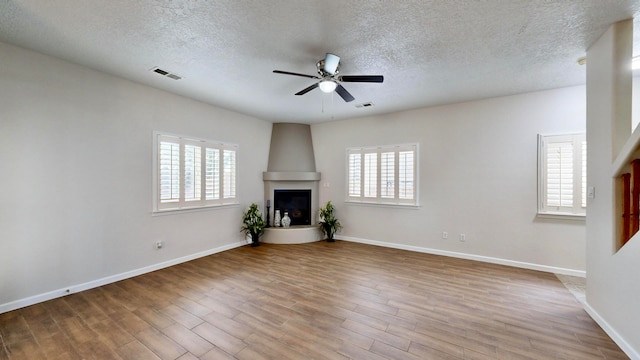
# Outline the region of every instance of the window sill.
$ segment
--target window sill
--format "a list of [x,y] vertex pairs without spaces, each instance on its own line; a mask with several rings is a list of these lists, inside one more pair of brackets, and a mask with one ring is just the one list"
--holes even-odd
[[238,203],[233,203],[231,204],[215,205],[200,207],[186,208],[176,209],[156,210],[152,211],[152,216],[159,216],[188,213],[206,211],[226,208],[235,207],[239,205]]
[[586,214],[574,214],[564,213],[542,212],[538,212],[536,216],[536,217],[540,218],[549,219],[564,220],[575,221],[579,221],[584,222],[586,219]]
[[346,205],[367,206],[382,207],[399,208],[412,210],[416,210],[420,208],[421,206],[420,205],[412,204],[402,204],[386,203],[368,202],[358,201],[354,201],[346,200],[345,203]]

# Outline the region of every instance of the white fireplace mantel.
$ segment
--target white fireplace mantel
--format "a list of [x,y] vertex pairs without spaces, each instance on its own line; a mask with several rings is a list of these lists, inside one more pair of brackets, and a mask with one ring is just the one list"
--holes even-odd
[[263,172],[263,180],[266,181],[319,181],[322,175],[318,172]]

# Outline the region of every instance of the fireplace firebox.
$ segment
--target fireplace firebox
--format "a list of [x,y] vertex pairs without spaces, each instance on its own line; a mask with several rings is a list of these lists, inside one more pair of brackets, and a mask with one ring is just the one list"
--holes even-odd
[[274,192],[274,210],[280,210],[281,216],[284,216],[284,212],[287,211],[291,221],[291,225],[311,225],[311,190],[286,190],[276,189]]

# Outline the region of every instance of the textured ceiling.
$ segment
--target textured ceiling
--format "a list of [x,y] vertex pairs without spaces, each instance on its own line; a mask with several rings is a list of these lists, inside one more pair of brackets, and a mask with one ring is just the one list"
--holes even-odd
[[[492,0],[370,1],[234,0],[217,1],[205,0],[0,0],[0,40],[215,105],[275,122],[312,123],[567,86],[585,84],[585,67],[575,64],[593,42],[614,22],[636,16],[640,10],[640,0]],[[271,73],[275,69],[314,75],[316,63],[328,51],[342,57],[341,75],[380,74],[386,76],[383,84],[343,83],[356,100],[347,104],[336,94],[324,94],[317,89],[302,96],[293,96],[315,80]],[[184,77],[176,81],[151,72],[156,66]],[[356,107],[364,102],[373,102],[373,107]]]

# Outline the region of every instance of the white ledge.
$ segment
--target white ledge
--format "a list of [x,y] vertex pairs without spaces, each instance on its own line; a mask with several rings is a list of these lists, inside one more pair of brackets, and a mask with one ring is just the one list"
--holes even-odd
[[266,181],[319,181],[321,177],[319,172],[263,172],[263,180]]
[[640,126],[638,126],[629,137],[620,151],[617,155],[615,159],[612,164],[612,170],[611,172],[613,177],[619,176],[625,171],[624,168],[633,160],[634,154],[640,147]]
[[586,221],[586,214],[574,214],[564,213],[544,212],[538,212],[536,215],[537,218],[550,219],[565,220],[578,221],[582,221],[582,222]]

